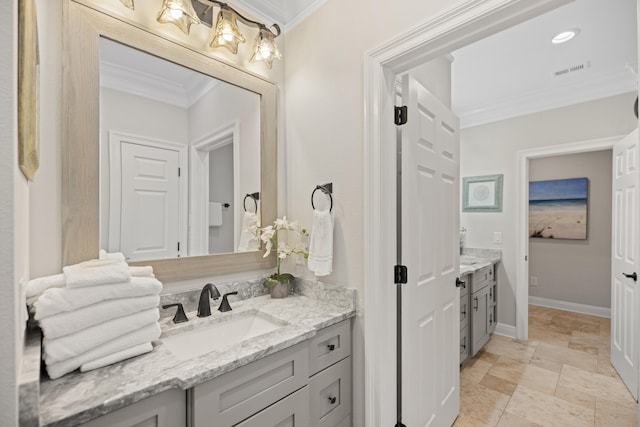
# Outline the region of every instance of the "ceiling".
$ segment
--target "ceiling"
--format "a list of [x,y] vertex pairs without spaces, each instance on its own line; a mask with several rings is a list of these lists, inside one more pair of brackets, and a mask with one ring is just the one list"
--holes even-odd
[[326,0],[233,0],[232,5],[252,13],[256,18],[260,18],[265,24],[276,23],[281,26],[284,31],[294,26],[308,16],[320,6],[326,2]]
[[[452,77],[452,109],[461,118],[461,127],[467,127],[637,90],[637,71],[636,0],[577,0],[553,11],[453,52]],[[304,19],[327,0],[234,0],[234,4],[256,14],[266,21],[280,23],[285,31]],[[557,33],[570,28],[580,28],[580,34],[565,44],[553,45],[550,41]]]
[[[551,12],[477,42],[452,53],[452,108],[461,120],[461,127],[472,126],[637,90],[637,71],[636,0],[577,0]],[[579,27],[579,35],[564,44],[554,45],[551,40],[558,32]]]

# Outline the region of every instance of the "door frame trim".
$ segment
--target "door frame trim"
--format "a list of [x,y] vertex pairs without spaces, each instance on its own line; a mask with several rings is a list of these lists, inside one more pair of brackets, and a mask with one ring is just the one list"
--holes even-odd
[[396,365],[396,298],[392,271],[396,254],[396,167],[389,167],[389,159],[395,159],[395,126],[392,121],[395,98],[395,76],[414,67],[492,34],[532,18],[570,2],[572,0],[542,0],[535,2],[524,0],[469,0],[387,41],[364,54],[364,94],[365,100],[364,143],[364,281],[366,285],[364,294],[365,316],[364,329],[365,379],[365,425],[375,427],[393,425],[397,422],[396,405],[396,382],[395,369],[388,368]]
[[528,193],[529,171],[529,161],[533,159],[605,150],[613,148],[614,144],[622,139],[623,135],[549,146],[517,151],[517,159],[516,168],[518,176],[517,187],[517,203],[516,256],[517,263],[516,270],[516,338],[525,341],[528,337],[529,270],[527,258],[529,249],[528,222]]

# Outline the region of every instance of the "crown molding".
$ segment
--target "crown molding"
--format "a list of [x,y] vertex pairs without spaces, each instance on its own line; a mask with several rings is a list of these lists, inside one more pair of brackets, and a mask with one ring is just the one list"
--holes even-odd
[[554,109],[616,95],[636,91],[638,86],[636,73],[631,69],[626,69],[574,83],[569,84],[556,88],[551,88],[526,94],[515,99],[508,99],[496,102],[492,100],[461,112],[456,112],[460,120],[460,128],[462,129],[548,110]]
[[186,86],[158,76],[121,65],[106,61],[100,61],[100,86],[136,95],[182,108],[187,109],[220,82],[211,78],[191,79]]

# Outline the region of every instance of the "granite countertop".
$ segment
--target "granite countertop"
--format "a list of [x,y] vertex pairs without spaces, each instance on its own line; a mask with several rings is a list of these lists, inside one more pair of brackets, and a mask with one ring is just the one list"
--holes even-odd
[[[212,308],[212,317],[198,318],[195,312],[186,313],[190,322],[174,326],[169,318],[161,319],[163,334],[158,342],[154,342],[154,350],[150,353],[86,373],[74,372],[55,380],[43,379],[40,383],[39,417],[41,426],[69,426],[82,423],[171,388],[177,387],[185,390],[224,374],[239,367],[311,338],[321,329],[355,316],[355,290],[344,288],[345,292],[333,292],[333,297],[317,299],[310,296],[292,295],[284,299],[271,299],[268,295],[232,302],[233,312],[221,313]],[[276,330],[245,341],[186,361],[176,358],[161,341],[162,337],[234,316],[239,316],[247,312],[253,312],[282,321],[286,325]]]
[[463,253],[460,257],[460,267],[459,274],[462,275],[471,274],[489,265],[495,264],[501,260],[502,250],[470,248],[464,248]]

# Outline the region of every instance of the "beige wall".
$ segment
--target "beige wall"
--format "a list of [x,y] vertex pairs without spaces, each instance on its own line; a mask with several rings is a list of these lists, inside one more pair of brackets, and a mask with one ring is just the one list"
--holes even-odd
[[529,296],[601,307],[610,308],[611,238],[612,150],[594,152],[550,157],[531,160],[529,164],[529,181],[538,181],[585,177],[589,179],[588,193],[587,240],[571,240],[530,238],[529,243],[529,277],[537,277],[538,285],[529,287]]
[[[287,215],[311,227],[312,210],[309,198],[315,185],[332,182],[334,186],[334,245],[333,274],[319,279],[338,285],[357,288],[361,308],[353,329],[353,358],[354,377],[353,426],[364,426],[364,321],[367,315],[376,316],[363,308],[364,294],[367,285],[364,281],[364,127],[364,60],[366,52],[449,9],[463,2],[459,1],[398,1],[390,5],[379,0],[328,0],[321,8],[287,34],[286,42],[285,79],[287,158]],[[293,274],[314,278],[305,267],[297,266],[293,270]],[[395,159],[389,159],[389,167],[394,167]]]
[[[517,184],[516,153],[521,150],[589,140],[626,134],[635,128],[637,122],[633,112],[634,92],[571,106],[465,129],[461,133],[461,177],[504,173],[503,208],[502,213],[461,213],[461,225],[467,228],[467,247],[474,247],[502,249],[503,258],[498,270],[498,323],[515,326],[516,257],[516,190]],[[503,232],[503,245],[491,242],[495,231]]]
[[0,275],[6,279],[0,287],[0,321],[3,326],[0,330],[0,341],[13,344],[0,346],[0,411],[11,425],[17,425],[17,398],[16,381],[19,357],[18,349],[23,347],[18,345],[16,321],[17,300],[16,295],[17,285],[14,281],[14,264],[15,253],[13,245],[15,237],[13,187],[16,165],[16,155],[15,146],[17,139],[16,116],[16,48],[17,40],[16,27],[17,7],[15,2],[10,2],[0,16],[0,50],[6,60],[0,61],[0,165],[0,192],[3,202],[0,207],[0,238],[2,242],[0,249]]

